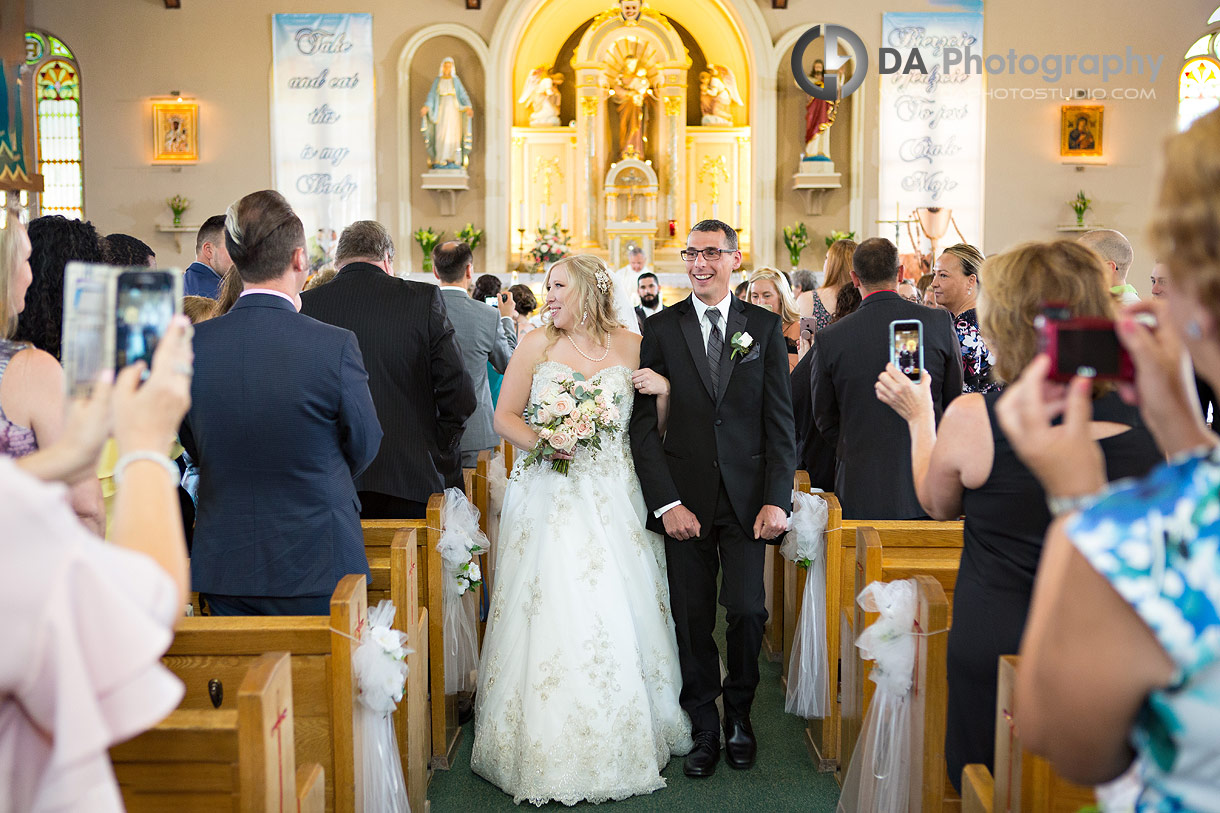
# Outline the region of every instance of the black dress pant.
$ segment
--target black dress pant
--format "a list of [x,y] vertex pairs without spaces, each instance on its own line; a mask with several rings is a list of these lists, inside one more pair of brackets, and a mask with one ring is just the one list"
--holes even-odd
[[427,513],[427,503],[406,499],[371,491],[359,491],[358,496],[361,503],[360,519],[426,519]]
[[[693,731],[718,731],[720,719],[714,702],[722,693],[726,719],[748,718],[759,679],[759,657],[766,618],[764,583],[765,542],[754,539],[740,526],[722,482],[712,526],[705,538],[680,541],[666,536],[667,569],[683,684],[679,703],[690,717]],[[719,603],[726,608],[727,622],[725,666],[728,674],[721,684],[718,647],[713,637],[717,619],[716,598],[717,573],[722,570]]]

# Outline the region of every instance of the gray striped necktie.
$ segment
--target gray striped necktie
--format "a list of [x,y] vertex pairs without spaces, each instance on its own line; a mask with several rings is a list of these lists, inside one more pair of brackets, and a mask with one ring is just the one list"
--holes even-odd
[[720,362],[723,349],[723,338],[719,323],[722,313],[716,308],[708,308],[704,313],[710,324],[710,330],[707,347],[707,356],[711,381],[714,395],[718,395],[720,371]]

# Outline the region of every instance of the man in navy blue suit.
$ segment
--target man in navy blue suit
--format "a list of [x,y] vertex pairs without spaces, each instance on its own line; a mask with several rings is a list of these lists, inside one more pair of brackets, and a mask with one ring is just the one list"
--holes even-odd
[[225,219],[224,215],[215,215],[208,218],[198,231],[196,241],[196,260],[189,265],[184,273],[184,296],[201,296],[218,300],[220,286],[223,276],[233,265],[225,244],[224,227]]
[[350,573],[368,574],[354,480],[376,456],[382,436],[356,335],[300,314],[299,294],[309,269],[303,225],[284,198],[273,190],[248,194],[228,210],[225,229],[227,247],[245,284],[241,298],[225,316],[199,324],[194,337],[195,364],[191,408],[181,428],[180,441],[199,466],[198,509],[192,554],[192,583],[217,615],[328,615],[329,599],[340,578]]

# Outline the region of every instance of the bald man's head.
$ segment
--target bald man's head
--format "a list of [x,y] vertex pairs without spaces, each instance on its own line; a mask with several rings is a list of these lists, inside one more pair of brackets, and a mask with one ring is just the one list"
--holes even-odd
[[1130,243],[1120,231],[1109,229],[1099,229],[1084,233],[1077,241],[1093,250],[1106,262],[1113,265],[1113,285],[1125,284],[1128,272],[1133,262],[1133,251]]

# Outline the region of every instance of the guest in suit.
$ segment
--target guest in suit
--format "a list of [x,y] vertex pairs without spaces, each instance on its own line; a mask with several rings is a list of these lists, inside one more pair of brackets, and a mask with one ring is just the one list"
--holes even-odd
[[659,313],[664,307],[662,301],[658,278],[654,272],[646,271],[639,275],[637,286],[637,294],[640,300],[640,304],[634,308],[640,330],[642,334],[644,320]]
[[190,264],[184,272],[184,296],[202,296],[217,300],[219,295],[221,280],[233,265],[224,238],[225,215],[213,215],[206,220],[197,233],[196,244],[196,260]]
[[[683,767],[690,777],[711,777],[719,760],[722,723],[727,760],[737,770],[754,766],[757,746],[749,719],[759,679],[758,660],[766,617],[763,576],[766,542],[776,542],[787,526],[796,460],[786,349],[778,315],[730,296],[731,278],[742,262],[736,230],[718,219],[695,224],[682,251],[693,295],[647,321],[635,381],[638,390],[629,429],[634,460],[649,513],[647,528],[664,535],[669,582],[683,684],[679,702],[690,716],[694,746]],[[658,396],[644,394],[646,368],[668,379],[667,424],[662,439]],[[727,614],[725,677],[722,681],[715,632],[717,595]],[[723,724],[715,703],[723,698]]]
[[489,363],[498,374],[503,374],[517,342],[515,324],[512,317],[516,306],[508,292],[496,294],[497,307],[493,309],[483,302],[471,298],[469,291],[473,276],[473,256],[469,245],[458,241],[450,241],[439,245],[433,251],[434,273],[438,279],[446,310],[461,349],[466,371],[472,380],[477,406],[467,423],[461,439],[461,463],[464,468],[474,468],[480,451],[497,447],[500,441],[493,428],[493,409],[487,371]]
[[917,499],[911,477],[909,444],[905,422],[875,397],[874,384],[890,359],[890,323],[896,320],[916,320],[923,324],[924,371],[930,376],[936,420],[946,405],[962,391],[962,371],[960,350],[948,313],[908,302],[897,294],[899,267],[896,247],[885,238],[872,238],[861,243],[854,252],[851,276],[863,299],[857,310],[816,334],[812,379],[815,422],[820,433],[836,450],[836,493],[842,505],[845,519],[914,519],[925,515]]
[[399,279],[393,276],[394,245],[386,228],[375,221],[357,221],[342,231],[336,251],[336,264],[341,270],[332,282],[302,295],[304,313],[324,322],[350,329],[356,334],[370,372],[369,386],[385,435],[379,455],[357,481],[364,518],[425,518],[428,498],[448,486],[462,487],[459,447],[464,427],[478,403],[439,289],[434,285]]
[[[936,520],[953,519],[965,513],[963,549],[953,599],[953,622],[948,641],[948,704],[945,752],[951,782],[958,789],[964,765],[979,762],[993,769],[998,656],[1016,654],[1025,626],[1044,537],[1051,520],[1043,487],[1014,453],[1012,443],[997,421],[998,390],[965,394],[948,406],[938,428],[934,422],[928,385],[913,383],[890,367],[878,378],[877,396],[908,421],[914,484],[922,507]],[[979,303],[983,333],[996,349],[995,373],[1000,380],[1014,381],[1032,360],[1038,344],[1034,322],[1045,302],[1071,302],[1073,316],[1108,318],[1112,308],[1106,270],[1092,253],[1069,241],[1027,244],[991,258],[982,268],[988,282]],[[1094,387],[1092,437],[1100,439],[1109,481],[1146,474],[1162,458],[1136,407],[1124,403],[1112,384]]]
[[303,224],[280,193],[268,190],[249,194],[229,208],[225,226],[227,248],[245,282],[244,292],[228,314],[197,325],[194,342],[196,356],[191,408],[181,428],[180,440],[199,468],[198,507],[192,555],[192,582],[216,615],[327,615],[331,593],[343,575],[368,572],[354,481],[375,457],[382,436],[356,335],[299,314],[299,293],[309,270]]
[[[502,291],[502,282],[498,277],[492,274],[483,274],[475,280],[471,293],[471,298],[478,302],[488,303],[488,300],[499,301],[499,297]],[[489,387],[491,395],[493,410],[498,402],[499,391],[503,381],[503,374],[495,370],[489,361],[486,366]],[[514,304],[514,312],[510,317],[514,323],[513,337],[517,338],[515,312],[515,302]],[[510,292],[509,297],[513,298]]]

